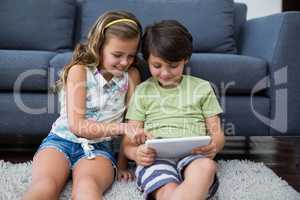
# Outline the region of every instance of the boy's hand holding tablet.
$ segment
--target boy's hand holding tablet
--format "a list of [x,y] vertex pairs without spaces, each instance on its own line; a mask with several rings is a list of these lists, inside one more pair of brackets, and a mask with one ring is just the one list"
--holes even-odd
[[186,155],[194,153],[197,154],[203,153],[209,157],[213,154],[215,148],[214,147],[213,143],[211,143],[211,137],[209,136],[198,136],[196,137],[174,138],[166,139],[168,138],[162,139],[151,139],[146,141],[146,146],[151,148],[155,150],[156,152],[156,156],[159,158],[178,158],[186,156]]
[[207,158],[211,158],[212,159],[216,156],[217,152],[217,146],[213,139],[211,139],[210,143],[208,145],[196,147],[192,149],[192,154],[202,154],[206,156]]
[[150,148],[145,144],[141,144],[143,145],[139,145],[136,152],[135,161],[138,165],[145,166],[147,166],[152,165],[155,160],[156,156],[156,150],[150,147]]

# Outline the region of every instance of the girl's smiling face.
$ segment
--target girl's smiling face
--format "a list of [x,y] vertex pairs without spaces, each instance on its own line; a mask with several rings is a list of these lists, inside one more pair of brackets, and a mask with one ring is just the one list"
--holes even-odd
[[122,39],[115,36],[110,36],[107,40],[102,50],[102,63],[103,75],[106,80],[110,80],[113,76],[121,76],[131,65],[134,62],[138,47],[139,43],[139,38],[127,39]]

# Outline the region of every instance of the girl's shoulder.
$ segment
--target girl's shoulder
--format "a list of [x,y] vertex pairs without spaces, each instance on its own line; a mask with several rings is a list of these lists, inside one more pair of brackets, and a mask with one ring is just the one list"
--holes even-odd
[[91,78],[92,77],[93,77],[99,73],[96,67],[94,67],[83,65],[78,65],[80,64],[76,65],[75,65],[70,68],[69,74],[72,73],[76,76],[80,76],[84,79],[90,80]]
[[135,67],[130,67],[128,70],[128,74],[129,78],[134,79],[140,79],[140,75],[139,70]]
[[68,72],[68,76],[67,79],[70,80],[76,80],[81,79],[79,80],[84,80],[86,76],[85,77],[86,71],[86,66],[82,65],[75,65],[71,67],[70,68]]
[[137,68],[133,67],[130,67],[128,70],[127,74],[128,76],[129,85],[132,84],[134,84],[134,87],[140,84],[141,81],[140,74]]
[[68,74],[73,73],[77,74],[78,73],[86,73],[87,67],[84,65],[77,64],[72,66],[71,66],[69,70]]

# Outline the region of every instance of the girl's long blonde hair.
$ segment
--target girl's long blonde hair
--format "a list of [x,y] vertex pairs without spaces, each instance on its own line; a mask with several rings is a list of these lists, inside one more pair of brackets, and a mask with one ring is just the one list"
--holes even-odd
[[[55,90],[59,90],[66,85],[68,73],[71,68],[75,65],[79,64],[91,68],[97,67],[98,69],[102,64],[101,55],[103,47],[105,43],[110,36],[115,36],[122,39],[128,39],[141,38],[142,34],[142,29],[141,25],[137,19],[134,15],[128,12],[124,11],[109,11],[100,16],[91,29],[88,34],[87,41],[84,43],[80,43],[75,47],[72,58],[69,64],[65,65],[63,69],[59,75],[59,80],[57,81]],[[125,20],[119,23],[111,23],[112,22],[121,19],[130,19],[127,21]],[[130,22],[131,20],[136,23]],[[110,23],[113,25],[109,25]]]

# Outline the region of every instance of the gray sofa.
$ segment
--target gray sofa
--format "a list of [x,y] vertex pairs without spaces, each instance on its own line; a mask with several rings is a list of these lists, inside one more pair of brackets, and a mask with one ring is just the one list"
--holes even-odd
[[[300,136],[300,130],[300,61],[300,12],[287,12],[246,21],[247,7],[243,4],[235,3],[231,0],[195,0],[191,1],[173,0],[161,1],[131,0],[113,1],[91,0],[26,0],[22,1],[14,0],[2,0],[0,4],[0,114],[0,146],[17,145],[23,147],[27,145],[37,145],[48,133],[53,122],[57,118],[59,108],[56,96],[48,89],[56,81],[58,71],[70,60],[75,43],[86,40],[87,32],[97,17],[107,10],[118,9],[131,11],[139,18],[144,26],[160,19],[177,19],[186,25],[192,33],[194,38],[194,52],[190,61],[186,68],[187,73],[209,80],[214,87],[224,111],[222,121],[226,135],[239,135],[246,136],[267,135]],[[140,70],[144,81],[149,75],[148,68],[141,64]]]

